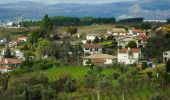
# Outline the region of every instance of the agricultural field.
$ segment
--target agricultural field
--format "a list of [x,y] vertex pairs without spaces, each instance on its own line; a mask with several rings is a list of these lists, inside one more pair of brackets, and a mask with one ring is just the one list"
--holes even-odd
[[[114,25],[108,24],[106,25],[97,25],[83,26],[77,26],[78,30],[78,33],[96,33],[103,34],[107,33],[107,29],[111,29],[115,26]],[[62,33],[66,31],[67,27],[56,27],[55,31],[60,32],[58,33]]]

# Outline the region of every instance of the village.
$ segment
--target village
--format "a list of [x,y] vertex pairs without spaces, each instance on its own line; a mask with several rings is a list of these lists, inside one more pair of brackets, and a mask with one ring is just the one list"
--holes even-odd
[[[20,27],[0,27],[0,52],[0,95],[3,100],[14,98],[14,100],[90,100],[120,100],[124,98],[123,100],[147,100],[151,98],[169,98],[169,82],[170,78],[169,74],[170,70],[170,48],[169,44],[170,40],[170,26],[167,22],[156,20],[143,20],[143,18],[137,18],[127,19],[120,21],[113,21],[116,19],[110,18],[92,18],[93,22],[88,19],[82,23],[80,22],[75,22],[73,17],[71,21],[68,17],[57,17],[52,23],[49,16],[45,15],[43,19],[39,22],[20,22]],[[61,18],[65,19],[61,22]]]
[[[60,37],[65,38],[77,37],[78,41],[71,41],[71,46],[75,46],[77,43],[75,42],[79,42],[79,44],[81,44],[82,51],[81,55],[77,55],[80,59],[78,63],[85,66],[90,64],[94,64],[100,66],[112,66],[116,63],[122,64],[129,65],[133,64],[140,65],[143,63],[141,62],[146,62],[148,66],[149,67],[153,67],[155,66],[153,62],[153,60],[146,60],[143,53],[142,52],[143,49],[145,49],[147,41],[151,36],[149,35],[150,31],[150,30],[130,29],[121,28],[117,28],[113,27],[113,28],[109,30],[108,28],[107,33],[103,34],[105,35],[94,33],[90,34],[86,33],[85,34],[84,38],[82,38],[82,33],[77,33],[72,36],[71,37],[70,33],[65,32],[63,36],[60,35]],[[20,66],[25,59],[24,54],[24,52],[20,49],[16,49],[21,45],[23,45],[30,41],[28,36],[19,36],[16,40],[12,40],[8,42],[6,38],[1,38],[0,43],[5,48],[1,49],[1,59],[0,66],[1,64],[0,71],[3,73],[10,71]],[[169,52],[169,51],[162,52],[163,61],[167,62],[170,59]],[[10,58],[5,58],[6,53],[8,53],[8,49],[12,50],[11,51],[11,54],[8,54],[14,57]],[[111,50],[114,49],[114,53],[110,54],[106,52]],[[74,53],[70,51],[66,52],[71,55]],[[62,41],[59,42],[62,44]],[[81,51],[77,51],[75,52],[79,52]]]

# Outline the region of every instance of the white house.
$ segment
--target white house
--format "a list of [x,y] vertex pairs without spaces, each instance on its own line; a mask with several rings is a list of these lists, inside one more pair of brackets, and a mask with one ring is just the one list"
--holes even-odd
[[122,48],[126,48],[125,47],[128,43],[132,41],[136,42],[137,46],[137,47],[144,48],[145,47],[147,42],[148,36],[143,34],[139,34],[141,35],[133,36],[121,37],[117,38],[118,46],[118,47],[121,46]]
[[116,60],[116,57],[111,55],[105,54],[94,54],[92,55],[83,57],[83,65],[88,65],[87,61],[88,63],[89,59],[91,63],[97,65],[112,65],[114,61],[115,58]]
[[94,41],[94,40],[97,36],[100,40],[101,38],[100,34],[87,34],[86,36],[86,40]]
[[11,70],[16,68],[20,66],[21,65],[23,61],[19,59],[13,58],[0,58],[0,71],[3,73],[11,71]]
[[119,50],[118,49],[117,59],[118,57],[117,61],[118,59],[118,63],[127,64],[131,64],[138,63],[139,58],[142,57],[141,53],[141,49],[139,48],[124,48]]
[[107,30],[107,34],[110,35],[112,35],[116,37],[121,36],[128,36],[129,35],[128,31],[125,30],[125,28],[114,28],[111,30]]
[[144,34],[141,34],[136,36],[133,38],[137,39],[137,47],[144,48],[145,47],[147,42],[148,36]]
[[125,47],[129,42],[134,41],[136,42],[136,45],[138,41],[136,41],[138,40],[132,37],[122,37],[117,39],[118,45],[119,48],[121,45],[122,48],[126,48]]
[[133,36],[136,36],[142,34],[146,35],[146,31],[142,30],[129,30],[129,34]]
[[10,68],[11,67],[5,66],[0,66],[0,72],[2,73],[6,73],[10,71],[11,71]]
[[88,54],[97,54],[102,53],[102,49],[103,47],[99,44],[84,44],[83,46],[83,50],[85,55]]
[[167,52],[163,52],[163,61],[166,62],[169,60],[170,60],[170,51],[165,51]]
[[[24,53],[19,50],[12,50],[11,52],[11,56],[12,55],[17,58],[19,59],[23,59],[24,61]],[[4,56],[6,49],[2,49],[1,52],[1,56]]]
[[14,54],[16,58],[21,59],[25,60],[24,59],[24,53],[19,50],[14,50],[12,53]]

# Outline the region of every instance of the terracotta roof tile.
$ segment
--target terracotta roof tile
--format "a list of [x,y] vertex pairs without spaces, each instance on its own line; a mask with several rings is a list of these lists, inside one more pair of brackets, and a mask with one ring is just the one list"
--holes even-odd
[[135,33],[144,33],[146,31],[142,30],[132,30],[134,34]]
[[[140,52],[141,49],[139,48],[130,48],[130,50],[133,54],[134,53]],[[121,53],[127,53],[128,52],[128,48],[123,48],[118,51]]]
[[138,39],[147,40],[148,38],[148,36],[143,34],[141,34],[135,37]]
[[1,58],[0,60],[0,64],[21,64],[22,62],[23,61],[15,58]]

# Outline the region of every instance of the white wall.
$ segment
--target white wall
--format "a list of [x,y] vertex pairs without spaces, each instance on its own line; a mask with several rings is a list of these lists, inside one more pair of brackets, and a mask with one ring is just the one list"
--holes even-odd
[[84,47],[83,51],[84,49],[84,53],[96,54],[101,53],[102,53],[102,48],[98,48],[97,52],[93,47],[91,51],[90,47],[87,51]]
[[104,61],[104,64],[113,64],[113,60],[111,59],[104,59],[105,63]]

